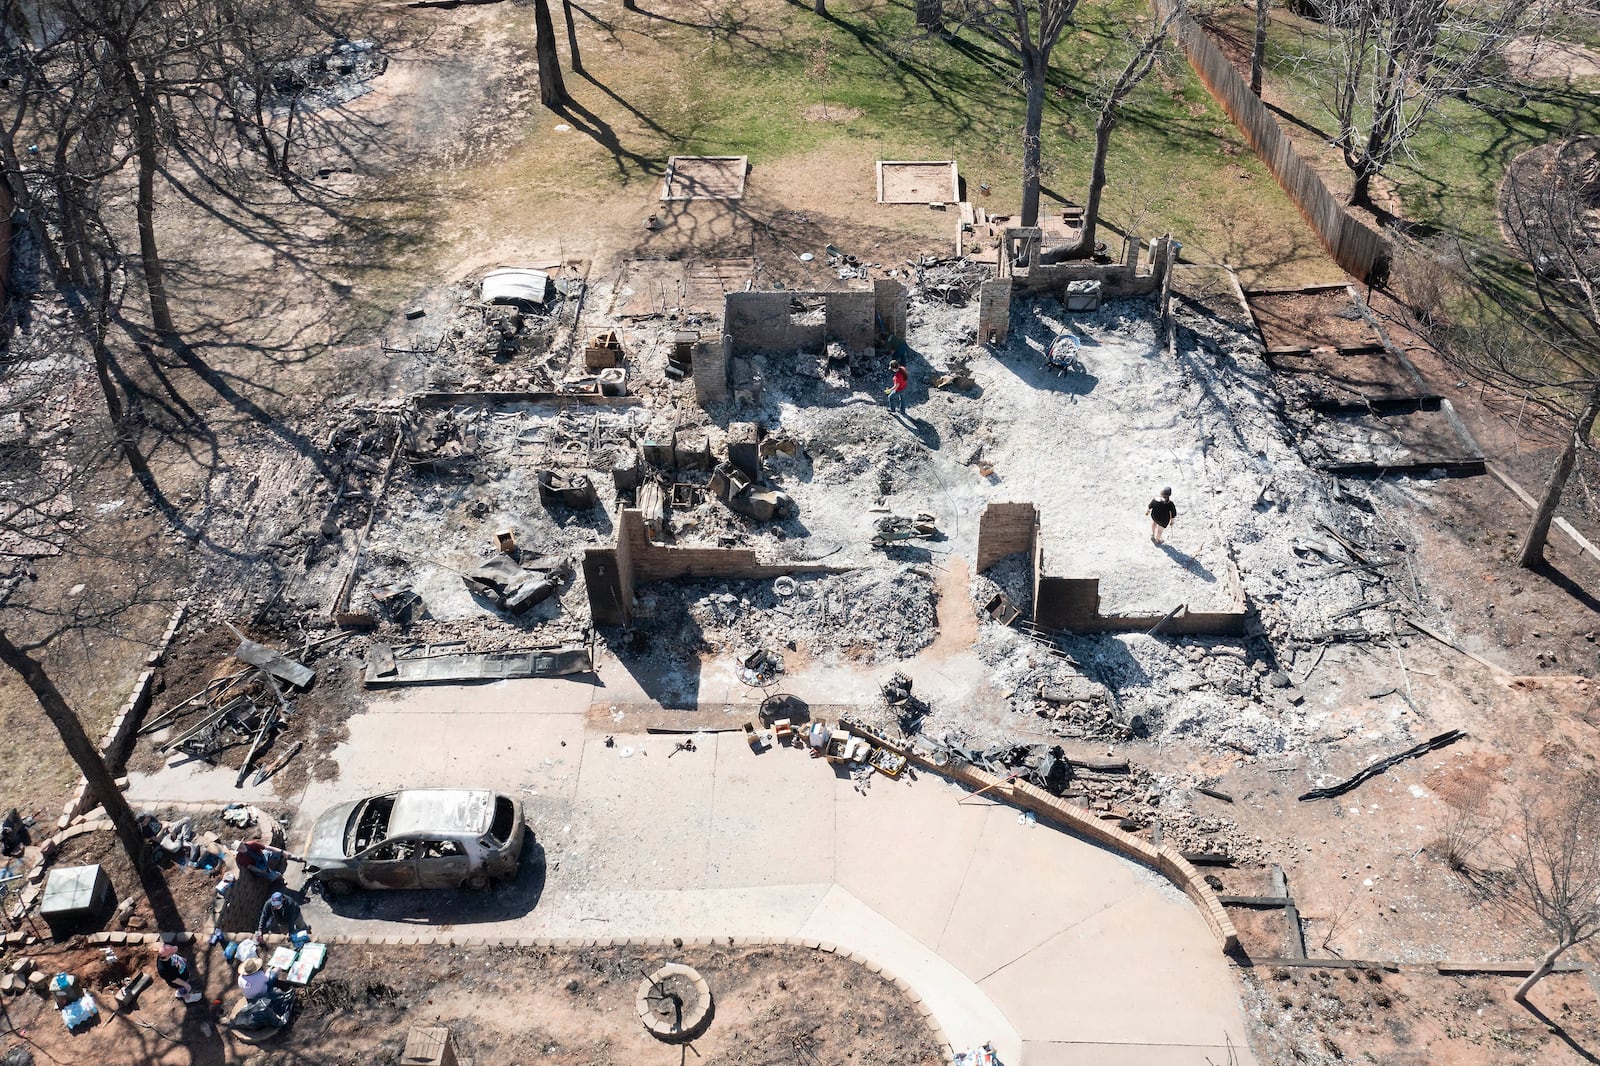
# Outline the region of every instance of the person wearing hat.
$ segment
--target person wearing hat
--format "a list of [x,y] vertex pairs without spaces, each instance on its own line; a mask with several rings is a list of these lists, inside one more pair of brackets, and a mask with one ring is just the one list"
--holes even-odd
[[1177,509],[1171,498],[1173,489],[1169,486],[1160,489],[1160,494],[1147,505],[1147,512],[1152,522],[1151,540],[1158,545],[1163,542],[1165,532],[1176,519]]
[[284,892],[279,891],[271,894],[264,905],[260,914],[256,933],[258,937],[270,932],[280,932],[292,936],[297,930],[308,928],[302,919],[299,905]]
[[260,957],[255,956],[246,960],[241,966],[237,984],[248,1002],[266,995],[270,990],[277,972],[264,965]]
[[169,942],[163,944],[159,950],[156,967],[157,975],[174,989],[175,995],[186,1003],[193,1003],[201,999],[202,993],[193,987],[191,967],[189,961],[179,953],[177,945]]

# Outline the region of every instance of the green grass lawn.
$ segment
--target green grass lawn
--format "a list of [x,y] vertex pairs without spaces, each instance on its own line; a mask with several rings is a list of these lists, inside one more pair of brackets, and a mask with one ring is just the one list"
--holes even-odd
[[[998,214],[1020,203],[1020,144],[1025,100],[1015,61],[996,44],[970,32],[945,40],[916,32],[910,0],[836,0],[826,17],[783,0],[641,1],[641,13],[599,6],[579,23],[589,80],[567,75],[588,137],[554,141],[548,131],[557,119],[537,107],[527,112],[520,145],[470,178],[512,183],[530,195],[558,196],[567,188],[645,192],[672,154],[748,154],[759,182],[763,169],[837,150],[842,155],[957,160],[974,199],[980,182],[993,190],[985,205]],[[1298,215],[1176,51],[1130,98],[1113,142],[1103,214],[1111,228],[1150,237],[1169,230],[1185,245],[1186,259],[1233,262],[1261,274],[1324,279],[1337,274]],[[1094,111],[1084,96],[1117,71],[1152,18],[1145,0],[1086,3],[1056,52],[1044,132],[1046,207],[1050,196],[1082,201],[1091,163]],[[531,11],[502,9],[531,42]],[[806,112],[823,107],[852,116],[846,121],[817,121]],[[827,205],[831,190],[817,189],[818,209]]]
[[[1437,109],[1434,120],[1411,141],[1408,155],[1391,165],[1384,176],[1398,195],[1402,217],[1430,231],[1484,241],[1496,236],[1495,195],[1508,163],[1525,149],[1571,134],[1600,130],[1600,83],[1548,81],[1519,87],[1519,91],[1490,90],[1473,93],[1469,100],[1445,100]],[[1320,156],[1319,166],[1340,189],[1348,190],[1348,173],[1326,140],[1335,132],[1332,117],[1323,102],[1319,66],[1300,57],[1316,55],[1322,43],[1321,26],[1278,9],[1269,33],[1267,68],[1268,95],[1304,125],[1283,122],[1305,156]],[[1223,9],[1214,17],[1246,41],[1253,32],[1253,14],[1242,5]]]

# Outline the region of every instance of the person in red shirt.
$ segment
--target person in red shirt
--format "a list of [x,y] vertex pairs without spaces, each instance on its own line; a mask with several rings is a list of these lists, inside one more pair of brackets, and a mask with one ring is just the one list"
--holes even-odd
[[286,861],[303,862],[302,858],[291,854],[283,849],[271,846],[259,840],[240,841],[235,854],[236,865],[241,873],[248,873],[271,882],[282,882],[282,874]]
[[909,383],[908,375],[905,366],[897,361],[892,361],[890,367],[892,374],[892,383],[890,389],[886,390],[889,410],[904,415],[906,411],[905,400],[905,393]]

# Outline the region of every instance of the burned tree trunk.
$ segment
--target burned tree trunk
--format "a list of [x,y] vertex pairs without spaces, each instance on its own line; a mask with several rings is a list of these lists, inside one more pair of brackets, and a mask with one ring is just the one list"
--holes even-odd
[[1269,0],[1256,0],[1254,41],[1251,58],[1250,79],[1250,87],[1253,94],[1259,98],[1262,93],[1264,54],[1266,46],[1270,7]]
[[1517,1002],[1526,1004],[1528,995],[1537,984],[1552,972],[1560,955],[1573,945],[1561,943],[1544,955],[1535,968],[1513,993],[1513,999]]
[[1528,569],[1535,569],[1543,562],[1545,546],[1554,515],[1566,483],[1572,473],[1579,447],[1587,444],[1596,418],[1600,413],[1600,389],[1590,394],[1582,411],[1575,422],[1549,479],[1523,543],[1519,557],[1519,566]]
[[156,236],[154,182],[159,165],[156,114],[143,83],[129,62],[124,64],[123,73],[132,102],[132,126],[136,148],[137,181],[136,214],[141,261],[153,327],[162,338],[169,341],[177,337],[165,286],[165,269]]
[[170,931],[182,929],[183,923],[161,873],[153,861],[127,799],[117,787],[112,773],[74,711],[69,706],[41,664],[12,642],[8,634],[0,629],[0,662],[14,670],[31,691],[89,785],[89,794],[98,800],[110,818],[120,842],[140,876],[159,930]]
[[571,102],[560,71],[553,24],[548,0],[535,0],[536,43],[535,49],[538,68],[540,99],[542,105],[553,110],[560,110]]
[[1095,154],[1081,233],[1074,245],[1064,251],[1052,253],[1051,259],[1084,258],[1093,255],[1102,193],[1107,180],[1106,165],[1112,133],[1119,119],[1121,105],[1150,72],[1161,56],[1163,45],[1179,8],[1175,10],[1143,41],[1112,84],[1103,101],[1096,124]]
[[1024,227],[1038,226],[1042,173],[1042,124],[1048,69],[1048,55],[1034,49],[1024,50],[1022,62],[1027,95],[1026,114],[1023,141],[1022,198],[1020,224]]
[[1086,258],[1094,253],[1099,211],[1106,180],[1106,164],[1112,132],[1117,122],[1115,110],[1108,108],[1101,113],[1096,125],[1096,140],[1091,179],[1087,194],[1081,233],[1069,258]]
[[571,0],[562,0],[562,5],[570,55],[570,68],[574,74],[581,75],[585,73],[582,65]]

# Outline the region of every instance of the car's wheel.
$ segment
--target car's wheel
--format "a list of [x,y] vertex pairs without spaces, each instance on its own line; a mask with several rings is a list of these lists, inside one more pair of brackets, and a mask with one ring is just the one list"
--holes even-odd
[[344,897],[349,895],[355,891],[355,885],[345,879],[328,879],[320,882],[324,893],[331,898]]
[[487,875],[480,873],[469,876],[463,883],[463,887],[475,891],[485,890],[490,886],[491,882]]

